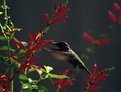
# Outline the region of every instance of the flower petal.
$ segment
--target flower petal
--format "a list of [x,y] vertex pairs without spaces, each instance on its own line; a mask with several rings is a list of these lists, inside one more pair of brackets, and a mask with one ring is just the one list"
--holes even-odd
[[99,86],[92,86],[88,89],[91,91],[95,91],[93,90],[98,91],[103,87]]
[[68,12],[70,9],[66,7],[63,7],[59,9],[53,16],[54,18],[62,15]]
[[49,15],[48,14],[44,14],[44,20],[47,25],[49,21]]
[[18,39],[13,39],[13,42],[21,49],[26,50],[26,47],[21,43],[23,42],[16,40]]
[[98,40],[96,43],[96,45],[105,45],[110,44],[108,43],[112,40],[110,39],[100,39],[102,40]]
[[68,19],[68,16],[64,16],[60,18],[58,18],[49,23],[49,25],[54,25],[61,22],[66,21],[64,20]]
[[41,40],[41,41],[36,44],[36,45],[31,48],[30,49],[30,50],[25,53],[24,56],[24,57],[28,57],[32,55],[34,51],[36,51],[40,49],[46,44],[54,41],[52,40]]
[[94,81],[94,83],[97,83],[101,81],[106,79],[107,75],[106,71],[103,71],[99,73],[96,77]]
[[110,11],[108,11],[108,16],[111,21],[116,22],[117,22],[117,17]]
[[121,15],[118,19],[118,23],[121,24]]
[[88,41],[89,42],[94,44],[95,42],[95,41],[88,33],[84,32],[83,31],[83,35],[84,39]]
[[114,3],[114,9],[116,9],[121,15],[121,8],[118,3]]

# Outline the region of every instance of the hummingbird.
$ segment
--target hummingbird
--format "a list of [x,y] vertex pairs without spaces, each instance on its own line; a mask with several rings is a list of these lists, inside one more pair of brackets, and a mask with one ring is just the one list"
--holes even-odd
[[43,49],[44,51],[49,53],[54,57],[59,60],[64,61],[66,61],[71,64],[74,68],[78,67],[83,70],[84,70],[88,73],[91,73],[88,68],[87,68],[83,62],[75,52],[71,49],[69,45],[66,41],[56,42],[55,41],[53,42],[49,43],[53,45],[57,47],[55,48],[50,47],[52,48],[49,47],[45,47],[47,46],[43,47]]

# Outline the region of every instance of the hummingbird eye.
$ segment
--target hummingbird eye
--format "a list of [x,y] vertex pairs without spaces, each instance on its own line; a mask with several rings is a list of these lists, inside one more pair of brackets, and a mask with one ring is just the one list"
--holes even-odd
[[63,41],[61,42],[59,42],[55,44],[57,47],[58,45],[58,47],[61,51],[65,51],[69,50],[69,46],[67,42]]

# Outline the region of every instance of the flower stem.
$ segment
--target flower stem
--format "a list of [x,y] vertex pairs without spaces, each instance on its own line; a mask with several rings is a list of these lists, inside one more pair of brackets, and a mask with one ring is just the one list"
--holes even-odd
[[[11,84],[11,92],[14,92],[14,81],[12,79]],[[11,76],[13,76],[14,75],[13,68],[12,66],[11,71]]]

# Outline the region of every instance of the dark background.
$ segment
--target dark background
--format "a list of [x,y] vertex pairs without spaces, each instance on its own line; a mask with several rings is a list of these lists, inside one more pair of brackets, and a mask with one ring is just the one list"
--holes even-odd
[[[113,7],[113,2],[118,2],[121,6],[121,1],[119,0],[69,0],[69,8],[70,6],[71,10],[69,13],[69,18],[66,23],[61,23],[53,27],[52,28],[49,32],[45,39],[51,39],[59,41],[63,41],[64,40],[68,42],[75,52],[77,52],[80,57],[85,50],[85,48],[90,47],[90,44],[84,40],[82,36],[82,32],[88,32],[96,38],[100,38],[100,34],[106,33],[110,25],[112,25],[110,20],[109,20],[107,15],[107,11],[112,9],[114,12]],[[17,33],[18,38],[23,40],[27,40],[27,36],[29,33],[33,33],[42,29],[44,25],[43,16],[46,12],[47,13],[51,14],[52,9],[54,5],[55,4],[60,2],[62,0],[7,0],[9,5],[12,8],[9,12],[13,21],[17,27],[20,27],[24,30],[19,33]],[[101,84],[103,88],[101,92],[121,92],[121,63],[121,25],[115,28],[115,30],[111,31],[110,34],[112,40],[108,45],[104,46],[100,46],[95,49],[95,53],[90,56],[88,60],[85,60],[85,63],[89,69],[92,69],[94,63],[96,63],[100,66],[106,67],[110,67],[115,66],[116,68],[105,81],[104,80]],[[58,72],[62,72],[63,70],[68,68],[68,64],[63,62],[58,62],[60,61],[56,60],[47,54],[41,52],[40,55],[41,57],[42,55],[42,59],[38,60],[38,65],[49,65],[55,68],[55,73]],[[72,92],[76,90],[76,92],[80,92],[87,74],[83,72],[79,72],[76,76],[75,86],[72,86],[70,91],[68,92]],[[14,92],[18,92],[18,85],[17,83],[15,89],[16,91]],[[2,0],[0,0],[0,5],[2,2]]]

